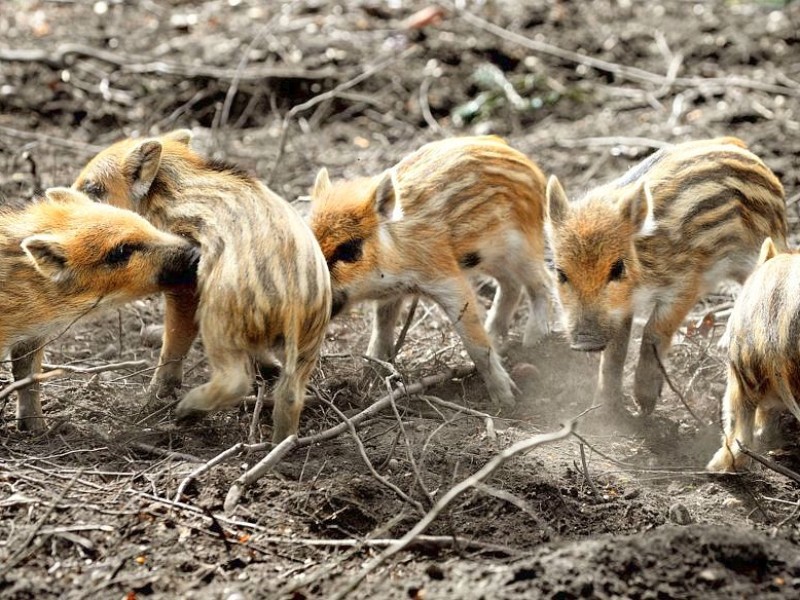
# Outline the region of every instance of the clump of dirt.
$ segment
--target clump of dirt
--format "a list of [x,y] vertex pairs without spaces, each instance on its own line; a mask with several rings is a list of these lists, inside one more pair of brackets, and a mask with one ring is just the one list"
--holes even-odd
[[551,597],[564,598],[605,598],[661,599],[692,596],[717,597],[729,596],[787,597],[800,593],[800,562],[793,547],[749,530],[707,526],[688,528],[669,526],[642,535],[622,536],[547,546],[538,549],[532,557],[519,560],[509,565],[489,567],[479,561],[456,561],[424,574],[408,574],[403,582],[389,582],[382,588],[385,594],[398,594],[403,589],[412,597],[430,597],[467,599]]

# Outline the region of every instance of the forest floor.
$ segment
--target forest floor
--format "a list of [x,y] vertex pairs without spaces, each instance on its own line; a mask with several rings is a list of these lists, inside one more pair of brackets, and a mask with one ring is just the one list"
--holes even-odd
[[[0,403],[0,598],[329,598],[355,585],[351,598],[795,598],[800,596],[800,497],[797,484],[768,469],[715,477],[702,470],[719,444],[719,404],[725,384],[724,357],[716,346],[734,290],[725,288],[699,304],[676,337],[666,368],[679,395],[666,388],[653,417],[622,425],[584,412],[592,400],[599,357],[571,351],[557,331],[531,350],[519,344],[524,308],[515,322],[505,362],[522,390],[515,410],[497,415],[477,375],[446,377],[449,368],[469,366],[463,347],[439,309],[423,300],[391,374],[363,356],[371,328],[367,307],[357,307],[332,324],[301,425],[301,436],[314,436],[342,422],[326,399],[351,418],[395,388],[397,401],[358,424],[359,445],[350,433],[295,448],[245,491],[232,511],[222,506],[234,481],[266,455],[270,445],[239,449],[189,481],[189,474],[231,447],[268,441],[272,430],[268,414],[251,430],[252,402],[188,428],[176,428],[168,410],[145,420],[146,387],[159,351],[151,329],[163,319],[161,299],[150,299],[80,322],[48,347],[47,363],[82,367],[145,360],[147,368],[51,379],[42,387],[49,432],[36,437],[16,431],[12,396]],[[202,152],[242,164],[302,210],[317,169],[325,165],[335,178],[379,173],[423,143],[451,135],[498,133],[561,179],[571,196],[611,179],[666,142],[737,135],[774,170],[786,187],[792,242],[797,245],[800,190],[800,2],[494,0],[442,5],[437,18],[414,17],[428,2],[296,0],[290,3],[244,0],[97,2],[5,0],[0,8],[0,191],[8,202],[30,199],[37,188],[69,184],[96,150],[121,137],[191,127]],[[408,548],[391,556],[381,556],[454,487],[514,443],[550,431],[577,417],[577,434],[511,458],[488,478],[457,497]],[[763,451],[790,469],[800,468],[796,423],[788,419]],[[208,379],[200,340],[192,350],[184,390]],[[419,395],[401,392],[427,375],[440,380]],[[625,389],[630,388],[638,341],[632,340]]]

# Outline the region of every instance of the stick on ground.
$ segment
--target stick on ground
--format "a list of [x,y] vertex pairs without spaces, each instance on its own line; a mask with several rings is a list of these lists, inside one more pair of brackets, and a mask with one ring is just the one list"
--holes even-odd
[[540,446],[563,439],[572,434],[575,426],[575,420],[569,420],[559,431],[539,435],[519,441],[501,452],[484,465],[479,471],[463,480],[448,491],[435,505],[410,531],[375,558],[366,564],[358,574],[345,584],[341,590],[332,596],[332,600],[340,600],[356,589],[365,578],[385,561],[406,548],[457,498],[467,490],[473,488],[487,478],[496,471],[512,457]]
[[[343,422],[335,426],[314,435],[301,438],[290,436],[269,452],[267,456],[237,479],[230,489],[225,499],[224,508],[225,512],[229,514],[234,510],[245,490],[268,472],[290,451],[334,438],[349,430],[349,425]],[[454,378],[463,377],[471,373],[475,368],[470,366],[445,370],[445,372],[426,377],[415,383],[396,389],[350,419],[353,426],[357,426],[361,422],[381,411],[390,407],[393,399],[422,392],[428,387]]]

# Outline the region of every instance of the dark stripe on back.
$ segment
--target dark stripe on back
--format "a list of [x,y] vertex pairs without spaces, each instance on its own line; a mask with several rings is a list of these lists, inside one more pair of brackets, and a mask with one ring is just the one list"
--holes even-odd
[[[681,228],[683,229],[690,225],[692,221],[702,214],[726,205],[732,202],[743,200],[743,195],[737,190],[725,189],[714,195],[705,198],[696,203],[684,216],[681,221]],[[722,223],[722,219],[711,223],[712,228]],[[704,230],[710,224],[703,224]],[[726,211],[725,216],[729,216]]]
[[685,189],[709,181],[718,181],[727,178],[738,180],[767,189],[773,196],[783,197],[783,192],[773,179],[763,172],[766,168],[760,165],[761,169],[743,168],[728,164],[720,164],[713,162],[708,169],[690,168],[688,172],[680,171],[674,176],[681,181],[681,187]]
[[215,172],[229,175],[237,178],[249,185],[254,183],[255,178],[249,171],[238,165],[221,160],[215,159],[210,159],[205,162],[204,167]]

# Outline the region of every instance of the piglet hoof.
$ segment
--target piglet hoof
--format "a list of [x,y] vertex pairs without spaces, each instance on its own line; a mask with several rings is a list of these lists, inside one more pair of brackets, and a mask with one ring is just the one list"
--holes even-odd
[[[489,390],[491,402],[497,408],[504,411],[508,411],[513,410],[516,406],[516,401],[513,393],[511,390],[511,385],[505,390]],[[515,384],[513,388],[517,388]]]
[[17,427],[20,432],[26,432],[36,434],[43,432],[46,428],[44,418],[40,416],[31,416],[29,417],[20,417],[17,421]]
[[181,427],[185,427],[194,425],[203,420],[208,413],[205,411],[187,407],[182,407],[182,403],[178,405],[175,411],[175,424]]
[[590,429],[595,426],[603,431],[615,431],[630,432],[635,431],[638,420],[629,411],[626,407],[626,397],[620,392],[619,394],[611,397],[602,396],[595,399],[594,408],[585,418],[587,424],[591,424]]
[[634,397],[639,410],[639,416],[645,417],[651,415],[655,408],[657,401],[660,396],[663,384],[663,380],[660,376],[651,378],[647,380],[643,378],[639,379],[635,382]]
[[181,379],[165,378],[155,379],[151,382],[148,392],[148,402],[155,405],[162,404],[164,400],[177,397],[182,384]]
[[733,473],[744,470],[748,467],[749,458],[743,454],[734,452],[729,446],[725,445],[719,449],[711,460],[706,466],[706,471],[717,473]]

